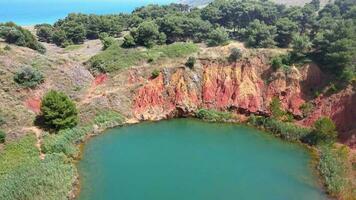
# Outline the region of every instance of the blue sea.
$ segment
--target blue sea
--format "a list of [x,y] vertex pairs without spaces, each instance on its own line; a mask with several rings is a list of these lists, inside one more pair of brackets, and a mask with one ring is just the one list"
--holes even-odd
[[32,25],[42,23],[53,23],[57,20],[63,18],[70,13],[102,14],[129,13],[135,9],[135,8],[149,4],[167,4],[177,2],[173,0],[0,0],[0,22],[12,21],[20,25]]

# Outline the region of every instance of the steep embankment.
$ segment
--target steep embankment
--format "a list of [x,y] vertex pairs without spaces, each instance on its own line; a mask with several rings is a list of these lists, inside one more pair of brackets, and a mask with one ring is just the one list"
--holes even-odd
[[[300,68],[293,67],[288,71],[279,70],[275,72],[269,67],[266,57],[261,56],[257,56],[250,59],[240,61],[236,63],[229,63],[220,61],[204,60],[200,61],[201,66],[193,70],[181,67],[164,69],[158,77],[149,81],[134,92],[132,107],[133,107],[133,115],[140,120],[155,120],[180,115],[188,115],[192,114],[199,108],[203,108],[233,111],[235,113],[244,115],[248,114],[269,115],[270,112],[268,108],[273,97],[278,97],[281,101],[284,108],[293,114],[299,124],[309,126],[321,116],[329,116],[334,120],[342,136],[343,140],[352,146],[355,146],[355,126],[352,122],[356,117],[355,108],[351,105],[356,105],[355,93],[352,86],[330,96],[321,96],[311,100],[311,93],[318,90],[318,86],[322,85],[323,79],[323,75],[317,66],[312,64],[305,65]],[[303,117],[301,107],[306,101],[311,101],[314,109],[308,115]]]

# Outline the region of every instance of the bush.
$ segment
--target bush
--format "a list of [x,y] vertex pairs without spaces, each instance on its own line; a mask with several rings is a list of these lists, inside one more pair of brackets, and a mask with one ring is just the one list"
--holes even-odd
[[279,56],[272,58],[271,63],[272,68],[275,70],[276,70],[282,67],[283,65],[282,58]]
[[33,88],[40,84],[44,81],[44,77],[41,72],[30,67],[26,67],[21,69],[17,72],[16,73],[14,77],[14,81],[20,85],[24,87],[31,88]]
[[74,127],[78,122],[78,114],[75,103],[66,95],[64,93],[55,91],[50,91],[45,94],[42,100],[41,106],[41,110],[43,119],[45,125],[56,130],[70,128]]
[[235,62],[241,58],[242,56],[242,52],[241,50],[237,48],[233,48],[233,50],[232,48],[229,56],[228,59],[229,62]]
[[194,57],[189,57],[185,64],[185,66],[189,67],[190,69],[194,68],[194,66],[196,62],[196,58]]
[[322,117],[315,121],[313,126],[313,130],[310,134],[306,139],[306,143],[307,142],[314,145],[318,144],[322,144],[326,143],[327,144],[335,142],[337,135],[336,127],[332,120],[330,118],[326,117]]
[[271,117],[279,120],[283,118],[283,117],[286,113],[285,112],[282,108],[281,102],[280,101],[278,97],[273,97],[269,107],[271,113]]
[[57,46],[64,47],[68,46],[69,44],[68,40],[67,42],[66,33],[62,30],[56,30],[53,34],[51,39],[53,43],[57,45]]
[[164,44],[166,41],[166,35],[163,33],[159,31],[159,27],[158,26],[155,22],[151,21],[147,21],[140,24],[137,29],[132,30],[130,33],[134,39],[134,40],[136,44],[144,46],[148,48],[152,48],[155,45],[160,44]]
[[214,110],[200,109],[196,114],[197,117],[204,120],[211,121],[228,121],[232,119],[233,117],[231,113],[227,112],[222,112]]
[[302,110],[303,116],[303,117],[307,117],[313,110],[314,109],[314,105],[312,103],[308,102],[305,102],[307,103],[303,103],[300,107],[301,112]]
[[103,46],[103,50],[107,49],[109,47],[115,43],[116,42],[115,38],[108,36],[108,34],[106,33],[101,33],[99,37]]
[[0,130],[0,143],[5,143],[6,134],[5,133],[3,130]]
[[36,34],[38,37],[39,41],[46,42],[50,43],[54,32],[54,31],[53,27],[49,24],[40,24],[35,26],[36,30]]
[[271,132],[273,134],[289,141],[303,141],[304,138],[310,134],[311,130],[307,128],[301,127],[292,123],[288,122],[284,122],[271,118],[261,117],[257,117],[253,115],[251,115],[248,122],[250,124],[257,127],[260,127]]
[[122,46],[124,48],[131,48],[136,46],[135,40],[132,36],[131,34],[124,36],[124,40]]
[[223,29],[221,28],[217,28],[209,33],[208,38],[206,42],[207,42],[208,46],[213,47],[211,46],[216,46],[228,44],[227,43],[229,39],[229,36],[227,32]]
[[11,49],[12,48],[8,45],[7,44],[4,48],[5,51],[10,51]]
[[151,78],[154,79],[159,76],[160,72],[158,69],[154,69],[151,74]]

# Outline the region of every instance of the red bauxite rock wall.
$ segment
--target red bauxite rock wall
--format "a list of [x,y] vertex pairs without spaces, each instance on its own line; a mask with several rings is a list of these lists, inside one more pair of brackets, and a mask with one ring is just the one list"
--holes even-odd
[[[314,89],[316,85],[321,83],[322,75],[318,67],[314,65],[307,65],[300,68],[293,67],[287,72],[280,70],[274,73],[269,67],[267,60],[263,57],[255,57],[250,59],[240,61],[236,63],[228,63],[219,61],[201,60],[199,66],[192,70],[185,68],[165,68],[157,78],[150,80],[135,91],[133,103],[133,112],[134,116],[142,120],[154,120],[172,117],[178,115],[187,115],[195,111],[200,108],[205,108],[221,110],[228,110],[242,114],[247,114],[252,113],[265,115],[269,115],[268,107],[273,97],[277,97],[281,100],[283,107],[292,113],[296,116],[301,116],[300,106],[305,102],[308,97],[307,93]],[[351,129],[355,129],[354,123],[356,117],[355,106],[355,92],[351,88],[329,97],[320,97],[315,100],[315,109],[309,117],[298,122],[303,125],[310,125],[321,116],[329,116],[335,121],[340,131],[349,133]],[[347,134],[347,138],[352,135]]]

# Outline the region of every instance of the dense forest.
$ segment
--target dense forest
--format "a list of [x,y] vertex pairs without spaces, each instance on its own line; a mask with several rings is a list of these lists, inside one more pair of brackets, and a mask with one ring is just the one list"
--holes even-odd
[[69,14],[65,19],[57,21],[54,25],[45,24],[37,25],[37,34],[40,41],[51,42],[63,47],[73,44],[83,43],[85,39],[93,39],[100,38],[110,44],[108,37],[115,37],[122,36],[123,31],[130,31],[124,35],[123,47],[128,48],[138,46],[145,46],[149,48],[157,45],[188,41],[203,42],[210,46],[224,45],[230,40],[237,40],[245,42],[246,46],[253,48],[272,48],[277,47],[294,49],[289,55],[278,58],[274,62],[277,67],[311,59],[321,64],[325,70],[337,75],[338,79],[349,82],[355,79],[356,45],[356,0],[337,0],[333,3],[328,4],[321,8],[319,0],[314,0],[302,6],[292,6],[288,7],[268,1],[250,0],[217,0],[202,9],[192,8],[186,5],[178,4],[162,5],[164,6],[152,5],[138,8],[130,14],[102,15]]

